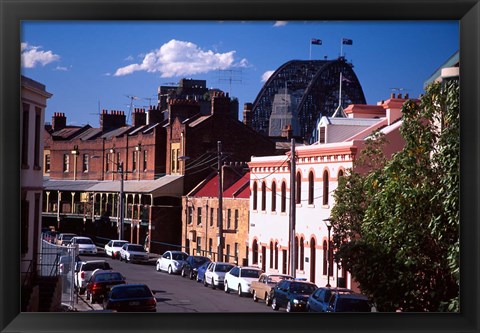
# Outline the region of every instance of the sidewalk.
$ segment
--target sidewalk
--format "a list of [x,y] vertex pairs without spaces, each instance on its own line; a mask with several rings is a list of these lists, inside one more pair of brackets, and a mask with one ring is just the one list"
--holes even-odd
[[78,298],[76,295],[76,300],[78,299],[78,303],[75,304],[75,311],[79,312],[98,311],[103,311],[103,309],[102,305],[96,303],[92,304],[84,298],[86,296],[82,295],[78,295]]

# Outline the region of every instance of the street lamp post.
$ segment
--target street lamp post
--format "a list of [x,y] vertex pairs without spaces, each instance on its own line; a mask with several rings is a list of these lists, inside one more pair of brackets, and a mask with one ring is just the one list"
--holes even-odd
[[331,252],[330,243],[330,234],[332,226],[332,220],[329,218],[323,220],[325,224],[327,227],[328,236],[327,237],[327,283],[326,287],[330,287],[331,286],[330,283],[330,256],[331,258],[330,250]]

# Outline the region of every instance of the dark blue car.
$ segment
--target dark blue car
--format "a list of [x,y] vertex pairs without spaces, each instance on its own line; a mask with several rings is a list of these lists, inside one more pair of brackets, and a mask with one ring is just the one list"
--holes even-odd
[[201,282],[204,280],[205,276],[205,272],[207,268],[211,261],[209,260],[204,263],[199,267],[198,267],[196,276],[196,280],[197,282]]
[[191,280],[195,279],[197,275],[197,271],[200,266],[205,263],[212,261],[208,258],[203,256],[188,256],[184,265],[181,271],[181,276],[184,277],[188,276]]
[[307,305],[307,312],[328,312],[328,308],[329,302],[333,293],[353,293],[353,291],[349,289],[345,288],[327,287],[320,287],[308,298]]
[[281,307],[285,308],[287,312],[305,312],[307,301],[310,295],[317,289],[316,285],[310,282],[294,280],[281,280],[272,291],[272,295],[271,297],[272,301],[271,305],[273,310],[277,310]]

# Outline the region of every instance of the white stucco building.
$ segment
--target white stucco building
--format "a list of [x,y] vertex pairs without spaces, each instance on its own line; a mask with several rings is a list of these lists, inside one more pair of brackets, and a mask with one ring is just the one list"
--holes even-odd
[[[333,248],[328,262],[328,230],[324,220],[329,219],[334,202],[333,193],[338,185],[338,180],[346,171],[353,166],[353,162],[363,148],[365,139],[375,130],[383,131],[389,143],[385,149],[387,155],[400,150],[404,143],[399,131],[401,123],[401,107],[408,97],[396,96],[392,94],[391,98],[376,105],[351,105],[344,110],[347,117],[331,118],[323,117],[319,122],[318,129],[319,137],[316,144],[296,148],[295,249],[296,247],[295,277],[304,278],[322,287],[329,282],[333,287],[338,285],[356,289],[356,286],[346,271],[338,270],[333,260]],[[260,267],[265,271],[291,274],[289,255],[290,177],[290,152],[280,156],[253,157],[249,165],[251,172],[250,222],[249,237],[249,263]]]

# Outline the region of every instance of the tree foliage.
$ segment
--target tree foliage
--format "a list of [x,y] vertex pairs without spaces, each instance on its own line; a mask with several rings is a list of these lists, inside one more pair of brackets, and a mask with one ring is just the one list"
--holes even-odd
[[[409,100],[402,107],[403,121],[400,131],[405,141],[404,148],[387,161],[380,148],[386,143],[383,136],[378,133],[366,142],[366,146],[353,168],[340,180],[335,195],[335,205],[332,210],[334,243],[336,250],[336,260],[351,273],[354,279],[359,282],[361,290],[371,296],[381,311],[458,311],[459,275],[459,159],[460,147],[459,124],[459,90],[458,79],[430,85],[419,103]],[[356,171],[358,166],[368,167],[368,173],[361,174]]]

